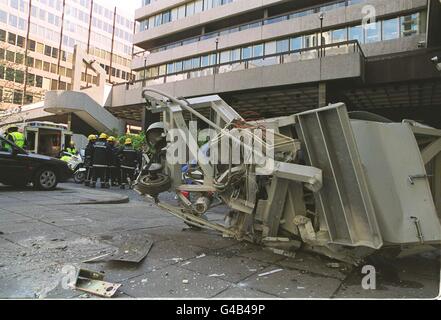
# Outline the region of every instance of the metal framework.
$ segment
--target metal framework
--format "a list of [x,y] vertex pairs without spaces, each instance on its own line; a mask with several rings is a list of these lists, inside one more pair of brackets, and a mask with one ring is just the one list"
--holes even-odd
[[[149,112],[162,113],[167,142],[162,135],[164,148],[155,154],[146,154],[143,172],[136,183],[138,192],[153,197],[159,206],[193,226],[212,229],[234,238],[262,244],[283,255],[292,255],[300,246],[355,265],[373,251],[395,245],[411,247],[423,244],[439,244],[441,240],[440,210],[441,152],[440,131],[411,122],[391,123],[350,119],[345,105],[341,103],[287,117],[251,122],[246,122],[236,111],[217,96],[185,100],[173,97],[154,89],[145,89],[143,93]],[[208,148],[210,156],[218,151],[219,144],[225,137],[228,141],[227,148],[237,143],[243,152],[239,162],[233,162],[231,155],[227,163],[220,164],[199,158],[201,149]],[[184,172],[182,163],[169,163],[164,155],[171,150],[172,139],[170,132],[176,129],[193,162],[187,161],[188,172]],[[207,144],[198,148],[198,135],[187,121],[189,116],[216,131]],[[220,204],[228,206],[224,224],[209,222],[204,215],[213,207]],[[160,193],[168,190],[176,192],[179,202],[178,206],[160,201]],[[264,160],[258,163],[247,162],[247,152]],[[404,165],[398,164],[397,159],[408,152],[412,154]],[[257,151],[247,141],[259,142],[265,151]],[[232,133],[231,129],[239,131],[240,137]]]

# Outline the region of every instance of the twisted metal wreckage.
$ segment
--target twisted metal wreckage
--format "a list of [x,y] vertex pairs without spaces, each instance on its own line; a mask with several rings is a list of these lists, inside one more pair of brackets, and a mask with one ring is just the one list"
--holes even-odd
[[[277,253],[289,255],[301,247],[352,264],[358,264],[365,257],[380,249],[397,254],[409,254],[435,248],[441,241],[441,131],[412,121],[395,123],[376,115],[362,112],[349,114],[343,102],[286,117],[247,122],[232,108],[217,96],[192,99],[178,99],[153,89],[146,89],[143,93],[148,109],[154,113],[163,113],[163,126],[156,124],[151,128],[162,128],[168,133],[174,129],[187,141],[187,150],[198,162],[183,174],[182,164],[167,163],[165,154],[170,151],[171,142],[162,131],[147,136],[156,151],[145,157],[144,169],[137,181],[136,189],[139,193],[153,197],[157,205],[191,225],[218,231],[224,235],[264,245]],[[188,116],[211,127],[218,134],[210,140],[210,152],[215,152],[214,145],[226,136],[240,144],[244,150],[251,147],[240,138],[233,137],[228,129],[236,128],[244,137],[248,134],[265,146],[264,164],[260,165],[247,162],[243,156],[240,163],[234,164],[230,156],[228,164],[219,165],[200,160],[192,147],[197,139],[187,125]],[[227,213],[224,225],[208,221],[205,215],[216,203],[218,199],[231,210]],[[177,193],[178,205],[160,201],[159,194],[171,190]],[[254,134],[249,128],[259,128],[263,134]],[[270,140],[269,128],[275,130]]]

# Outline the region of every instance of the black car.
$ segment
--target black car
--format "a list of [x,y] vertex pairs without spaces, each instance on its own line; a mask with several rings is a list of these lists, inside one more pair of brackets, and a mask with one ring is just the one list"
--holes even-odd
[[12,186],[25,186],[31,182],[35,188],[42,190],[53,190],[59,182],[67,181],[71,177],[72,173],[65,162],[57,159],[41,155],[29,153],[8,140],[0,136],[0,183]]

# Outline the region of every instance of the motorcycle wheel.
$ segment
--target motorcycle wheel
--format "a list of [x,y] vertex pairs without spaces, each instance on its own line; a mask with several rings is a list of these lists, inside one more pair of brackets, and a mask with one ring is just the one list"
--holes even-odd
[[76,171],[73,176],[73,178],[75,182],[75,183],[80,184],[84,183],[84,182],[86,178],[86,172],[82,172]]

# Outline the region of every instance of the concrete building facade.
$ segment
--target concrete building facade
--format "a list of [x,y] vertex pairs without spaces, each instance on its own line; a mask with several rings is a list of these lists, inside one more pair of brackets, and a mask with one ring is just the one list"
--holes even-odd
[[[131,64],[134,21],[125,14],[106,5],[106,1],[85,0],[0,0],[0,109],[9,109],[19,106],[35,103],[44,99],[45,92],[52,90],[72,90],[72,69],[74,46],[77,45],[90,53],[107,73],[107,82],[114,83],[125,82],[131,80]],[[81,80],[82,87],[87,87],[98,83],[97,76],[90,70],[85,69],[82,73]]]
[[159,0],[155,1],[143,0],[143,6],[134,13],[138,24],[133,44],[143,50],[134,53],[132,65],[137,81],[114,86],[109,110],[118,117],[132,121],[146,122],[141,93],[143,87],[151,86],[177,96],[190,97],[219,94],[241,113],[261,117],[285,115],[340,101],[347,103],[350,110],[376,112],[397,120],[408,117],[435,125],[441,125],[441,120],[433,118],[433,112],[439,112],[441,105],[441,75],[430,60],[440,52],[441,40],[441,3],[437,0],[341,0],[337,1],[309,0]]

